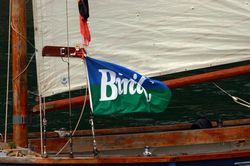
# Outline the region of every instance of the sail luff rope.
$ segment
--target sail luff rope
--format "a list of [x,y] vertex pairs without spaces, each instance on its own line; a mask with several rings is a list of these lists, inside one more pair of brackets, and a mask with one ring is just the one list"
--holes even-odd
[[11,29],[11,13],[12,9],[11,11],[12,0],[10,0],[9,3],[9,20],[8,35],[8,55],[7,70],[7,74],[6,89],[6,97],[5,118],[5,129],[4,140],[5,144],[7,141],[7,137],[8,123],[8,106],[9,102],[8,104],[9,92],[9,85],[10,69],[10,39],[11,35],[10,37]]
[[214,85],[224,93],[230,97],[231,97],[234,102],[241,105],[246,107],[249,108],[250,108],[250,103],[236,96],[234,96],[230,94],[226,91],[220,87],[220,86],[213,82]]

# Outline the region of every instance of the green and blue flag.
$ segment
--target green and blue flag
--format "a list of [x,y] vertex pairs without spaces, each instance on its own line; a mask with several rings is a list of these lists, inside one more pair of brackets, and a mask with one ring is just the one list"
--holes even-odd
[[169,88],[162,82],[145,77],[131,70],[121,66],[111,63],[86,57],[86,65],[87,65],[90,94],[91,101],[93,113],[96,115],[106,115],[120,113],[148,112],[152,112],[156,113],[163,112],[166,108],[170,100],[171,96],[171,92]]

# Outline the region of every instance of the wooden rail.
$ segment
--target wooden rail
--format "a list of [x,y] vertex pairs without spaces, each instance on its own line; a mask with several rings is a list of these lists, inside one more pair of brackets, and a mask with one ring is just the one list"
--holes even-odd
[[[98,144],[98,149],[102,151],[111,150],[120,150],[129,149],[144,148],[145,146],[156,147],[176,146],[185,145],[205,144],[226,142],[235,141],[243,141],[250,140],[250,135],[248,132],[250,129],[250,125],[243,126],[230,127],[216,128],[204,129],[192,130],[174,131],[152,132],[148,133],[126,134],[104,135],[100,135],[95,138]],[[74,152],[90,152],[93,150],[92,143],[92,136],[73,137],[74,147],[73,146]],[[47,148],[49,153],[55,153],[67,142],[68,138],[49,138],[47,141]],[[30,142],[34,150],[38,152],[40,151],[40,139],[31,139]],[[69,147],[67,147],[64,152],[69,152]]]
[[[187,130],[191,129],[192,123],[179,123],[177,124],[166,125],[150,126],[130,127],[115,128],[105,129],[96,129],[95,131],[96,135],[104,135],[123,134],[140,133],[155,132],[168,131]],[[243,119],[239,119],[227,120],[223,121],[223,127],[236,126],[246,125],[250,125],[250,118],[245,118]],[[77,136],[88,136],[92,134],[92,131],[90,130],[79,130],[74,134]],[[40,133],[36,132],[32,133],[29,133],[29,138],[32,139],[36,138],[40,138]],[[54,138],[58,137],[58,134],[53,131],[51,132],[52,131],[48,132],[47,133],[47,137],[50,138]],[[212,121],[213,128],[218,126],[216,121]]]

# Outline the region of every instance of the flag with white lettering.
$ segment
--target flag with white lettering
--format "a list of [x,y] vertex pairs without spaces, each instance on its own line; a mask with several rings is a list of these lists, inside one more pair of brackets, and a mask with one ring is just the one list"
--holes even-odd
[[92,110],[95,115],[105,115],[117,113],[149,112],[153,112],[157,113],[162,112],[166,109],[171,97],[171,92],[169,88],[164,84],[162,82],[145,77],[131,70],[121,66],[107,62],[86,57],[86,62],[88,73],[88,77]]

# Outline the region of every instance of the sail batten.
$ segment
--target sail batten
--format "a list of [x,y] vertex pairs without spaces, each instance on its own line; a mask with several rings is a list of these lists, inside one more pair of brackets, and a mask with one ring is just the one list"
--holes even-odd
[[[197,1],[179,0],[181,1],[171,0],[167,1],[163,0],[157,0],[153,2],[149,0],[106,0],[102,1],[92,0],[89,3],[90,11],[89,24],[92,40],[87,50],[90,56],[98,59],[112,62],[124,66],[147,76],[157,76],[225,64],[243,61],[250,60],[250,36],[249,32],[250,26],[250,7],[248,3],[241,1],[234,0],[230,1],[217,1],[205,0],[201,2]],[[77,1],[70,0],[63,2],[59,0],[49,0],[37,1],[33,0],[35,23],[36,30],[35,35],[36,46],[38,49],[37,58],[39,87],[41,96],[48,96],[69,90],[68,89],[67,80],[67,65],[61,58],[49,57],[42,57],[42,49],[46,46],[66,46],[68,42],[71,48],[81,43],[81,39]],[[70,61],[71,85],[72,89],[79,89],[85,86],[85,76],[83,62],[79,59],[72,58]],[[66,16],[66,6],[65,2],[67,2],[68,8],[68,22]],[[69,32],[66,28],[67,23],[69,27]],[[69,36],[69,42],[67,39],[67,33]]]

